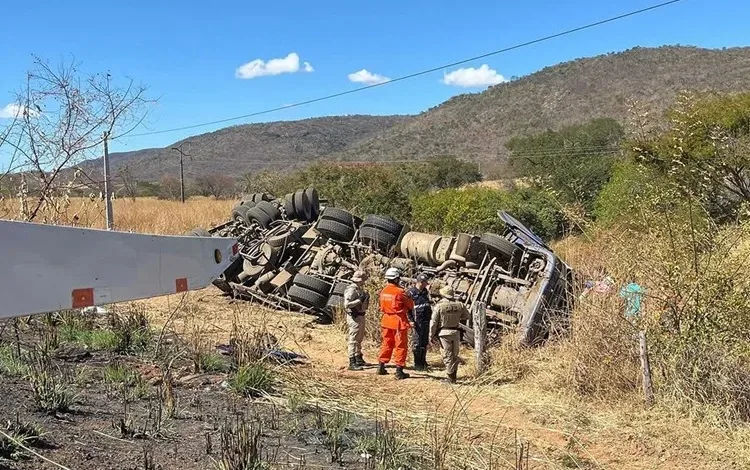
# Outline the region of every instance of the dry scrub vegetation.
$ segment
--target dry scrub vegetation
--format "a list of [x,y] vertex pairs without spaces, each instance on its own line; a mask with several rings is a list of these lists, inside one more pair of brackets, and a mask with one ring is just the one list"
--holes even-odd
[[[227,220],[232,206],[237,202],[200,197],[194,197],[184,204],[177,201],[160,200],[155,198],[139,198],[134,201],[127,199],[116,199],[113,206],[115,230],[159,234],[182,234],[196,227],[212,227]],[[105,228],[104,202],[96,198],[62,197],[45,202],[38,217],[39,222],[95,228]],[[14,220],[24,220],[22,200],[15,198],[5,198],[0,200],[0,218]]]
[[[62,314],[9,322],[0,327],[6,345],[0,351],[0,372],[16,381],[8,392],[28,390],[37,410],[63,414],[82,406],[74,399],[77,386],[68,361],[61,366],[51,353],[71,342],[106,355],[112,366],[129,361],[137,374],[117,367],[104,372],[107,383],[118,383],[124,407],[116,422],[120,440],[175,440],[186,436],[187,410],[202,400],[219,400],[225,422],[213,427],[200,462],[212,461],[216,469],[271,468],[282,460],[259,449],[264,429],[278,429],[282,420],[296,439],[313,434],[316,456],[325,448],[327,465],[350,465],[360,468],[500,469],[559,468],[744,468],[750,460],[750,347],[750,282],[746,277],[750,255],[750,226],[746,220],[750,194],[747,153],[750,130],[750,96],[697,98],[686,94],[674,107],[666,130],[639,121],[590,208],[594,212],[576,220],[578,233],[554,244],[555,249],[584,279],[601,280],[603,266],[615,282],[610,295],[590,295],[576,302],[569,334],[554,336],[546,347],[518,350],[503,340],[493,350],[490,371],[480,375],[473,370],[471,351],[462,350],[461,387],[439,384],[440,370],[399,382],[364,372],[346,372],[346,348],[341,322],[325,326],[288,312],[273,312],[220,296],[214,289],[119,307],[105,321],[89,322]],[[180,234],[196,226],[208,227],[225,220],[232,202],[197,198],[185,204],[147,199],[115,201],[115,224],[120,230]],[[35,221],[103,227],[102,203],[96,199],[76,199],[61,195],[44,199]],[[644,404],[636,337],[640,329],[647,336],[656,403]],[[647,289],[639,317],[626,320],[618,289],[633,281]],[[377,347],[377,312],[373,306],[369,319],[365,358],[373,362]],[[26,219],[25,199],[3,199],[0,216]],[[260,402],[274,409],[259,421],[228,418]],[[306,355],[302,365],[278,365],[277,346]],[[180,396],[179,384],[207,374],[219,378],[205,389],[199,386]],[[19,445],[28,433],[19,431],[18,437],[0,442],[12,458],[25,450]],[[159,371],[153,387],[144,386],[140,367]],[[217,342],[231,345],[229,357],[216,354]],[[177,456],[177,451],[148,457],[164,461]],[[444,197],[444,207],[467,202]],[[222,444],[220,455],[212,456],[212,442]],[[297,455],[297,467],[305,468],[307,457]],[[428,358],[439,369],[436,350]],[[378,286],[374,278],[369,287],[375,296]],[[562,206],[575,206],[574,201],[556,201]],[[550,190],[550,201],[560,195]]]
[[[631,325],[622,319],[622,306],[616,298],[584,301],[575,309],[572,336],[559,338],[547,347],[520,351],[505,343],[493,350],[491,370],[481,376],[475,376],[471,350],[463,350],[459,377],[465,378],[462,386],[455,389],[440,384],[439,355],[433,350],[429,358],[437,371],[403,383],[377,377],[370,371],[357,373],[345,372],[345,340],[340,325],[312,325],[308,317],[269,311],[243,303],[233,303],[212,290],[140,302],[151,321],[152,344],[139,361],[166,366],[178,354],[180,367],[173,366],[176,381],[186,374],[225,374],[228,388],[239,396],[258,397],[285,411],[290,434],[301,435],[313,429],[325,430],[324,448],[330,465],[338,459],[359,459],[362,468],[431,468],[502,469],[553,468],[734,468],[747,459],[747,433],[725,387],[710,407],[677,393],[684,390],[685,369],[670,369],[667,361],[657,372],[658,402],[650,411],[643,406],[640,391],[640,373]],[[195,226],[208,226],[224,219],[232,202],[194,199],[184,204],[150,199],[114,202],[117,227],[152,233],[181,233]],[[640,273],[656,267],[643,262],[644,252],[624,243],[621,231],[605,231],[591,235],[592,239],[570,238],[555,244],[556,251],[587,276],[603,264],[619,282],[638,265]],[[130,411],[130,421],[124,421],[123,438],[164,434],[175,440],[181,422],[165,417],[150,421]],[[277,344],[310,357],[307,365],[258,367],[258,361],[265,362],[262,345]],[[77,333],[78,327],[62,326],[61,343],[71,338],[99,348],[115,344],[107,334]],[[137,376],[118,378],[119,370],[112,370],[110,381],[123,384],[132,400],[152,394]],[[641,280],[651,289],[645,311],[656,311],[663,294],[656,295],[658,275]],[[223,429],[242,429],[251,445],[259,432],[249,423],[229,421]],[[82,207],[96,208],[100,202],[74,199],[64,214],[69,217]],[[377,328],[370,328],[365,358],[374,360],[377,346]],[[236,347],[229,361],[216,353],[215,344],[232,342]],[[191,399],[184,397],[173,405],[164,404],[162,414],[179,413]],[[102,215],[92,209],[87,220],[79,215],[79,220],[100,228]],[[713,376],[741,377],[739,368],[728,373],[729,362]],[[643,250],[651,251],[660,237],[643,240]],[[214,440],[214,446],[232,442],[228,435]],[[151,452],[149,459],[166,462],[164,455]],[[724,253],[720,259],[739,267],[730,256]],[[363,419],[371,424],[367,431],[358,431]],[[230,465],[231,452],[218,462]],[[731,255],[741,257],[741,246],[735,247]],[[18,201],[3,201],[10,210]],[[256,459],[269,461],[270,457],[262,453]],[[245,451],[258,452],[252,445]]]

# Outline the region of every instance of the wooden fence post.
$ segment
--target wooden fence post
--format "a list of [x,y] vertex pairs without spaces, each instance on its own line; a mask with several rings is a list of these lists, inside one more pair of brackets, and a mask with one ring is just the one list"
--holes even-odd
[[486,314],[486,304],[482,302],[474,302],[471,309],[473,319],[474,339],[474,346],[476,357],[476,365],[477,373],[482,374],[487,370],[488,363],[486,351],[487,319]]
[[654,395],[648,353],[646,334],[644,330],[639,330],[639,353],[643,377],[643,390],[645,401],[647,406],[653,405],[654,401]]

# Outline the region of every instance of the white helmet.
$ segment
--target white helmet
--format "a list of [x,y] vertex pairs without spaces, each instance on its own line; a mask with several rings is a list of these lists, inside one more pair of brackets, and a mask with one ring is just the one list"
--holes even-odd
[[397,279],[401,277],[401,273],[399,269],[393,267],[386,269],[385,275],[385,279],[389,280],[393,280]]

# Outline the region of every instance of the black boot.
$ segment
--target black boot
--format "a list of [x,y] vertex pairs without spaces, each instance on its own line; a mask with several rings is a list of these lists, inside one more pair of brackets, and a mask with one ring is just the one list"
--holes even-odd
[[395,377],[398,381],[399,380],[405,379],[410,377],[410,375],[404,372],[402,367],[397,367],[396,370]]
[[414,350],[413,348],[414,365],[413,369],[417,371],[419,371],[423,370],[420,358],[420,353],[419,348],[415,348]]
[[415,370],[420,371],[427,371],[426,356],[426,348],[417,348],[413,351],[414,357]]
[[357,364],[358,365],[361,367],[364,367],[370,365],[366,363],[367,362],[363,359],[363,355],[361,353],[354,356]]
[[457,373],[455,372],[451,373],[448,373],[447,376],[447,382],[451,384],[455,384],[456,382],[457,377]]
[[363,369],[362,368],[357,362],[355,356],[351,356],[349,359],[349,363],[348,370],[354,371],[358,371]]
[[377,375],[387,375],[388,373],[386,370],[385,363],[379,363],[379,366],[377,371]]
[[427,353],[427,348],[421,348],[420,354],[420,358],[423,368],[424,372],[429,372],[430,370],[426,357]]

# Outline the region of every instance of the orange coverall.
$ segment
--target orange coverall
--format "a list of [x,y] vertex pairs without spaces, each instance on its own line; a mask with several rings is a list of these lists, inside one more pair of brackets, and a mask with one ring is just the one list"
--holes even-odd
[[397,367],[405,367],[407,357],[409,324],[407,313],[414,308],[413,300],[406,294],[405,290],[394,284],[388,283],[379,296],[380,309],[383,315],[381,320],[382,334],[382,343],[379,358],[380,363],[389,363],[392,357]]

